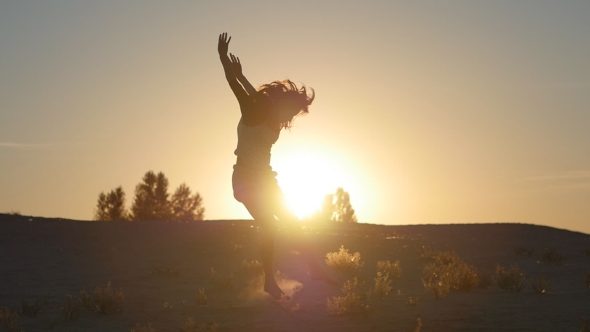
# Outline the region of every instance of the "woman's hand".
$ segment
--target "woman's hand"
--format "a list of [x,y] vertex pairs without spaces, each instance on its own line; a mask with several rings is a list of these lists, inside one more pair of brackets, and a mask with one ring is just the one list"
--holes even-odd
[[237,57],[230,53],[230,59],[232,66],[233,70],[237,77],[243,77],[242,71],[242,67],[240,62],[239,57]]
[[226,32],[223,33],[219,35],[218,44],[218,52],[220,56],[222,56],[227,55],[229,43],[231,39],[231,35],[228,39],[228,36]]

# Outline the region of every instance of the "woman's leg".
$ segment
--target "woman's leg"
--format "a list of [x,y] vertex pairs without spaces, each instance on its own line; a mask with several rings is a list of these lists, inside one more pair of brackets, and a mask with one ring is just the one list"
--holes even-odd
[[279,300],[284,294],[274,279],[273,261],[274,255],[274,245],[277,229],[277,223],[270,209],[262,203],[258,202],[246,202],[243,203],[253,218],[259,225],[262,231],[261,250],[261,259],[263,266],[265,276],[264,291],[271,295],[274,299]]
[[304,233],[298,217],[292,213],[282,198],[280,201],[275,204],[274,208],[275,212],[274,213],[285,226],[288,227],[290,233],[296,241],[296,246],[309,267],[312,280],[321,280],[333,285],[338,285],[337,281],[331,278],[327,272],[322,267],[313,253],[311,242],[308,236]]

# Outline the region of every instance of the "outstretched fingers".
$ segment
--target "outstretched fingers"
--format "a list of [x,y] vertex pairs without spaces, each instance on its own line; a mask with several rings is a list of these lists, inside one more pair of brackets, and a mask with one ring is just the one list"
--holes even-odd
[[218,43],[218,50],[220,54],[227,54],[229,43],[231,40],[231,36],[228,37],[227,33],[226,32],[219,34]]

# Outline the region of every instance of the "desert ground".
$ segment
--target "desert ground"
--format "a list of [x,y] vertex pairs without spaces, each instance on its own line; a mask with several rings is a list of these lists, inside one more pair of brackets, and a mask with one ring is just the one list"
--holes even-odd
[[[590,270],[590,235],[542,226],[519,224],[405,225],[341,224],[307,225],[305,230],[314,245],[314,251],[329,273],[341,283],[339,287],[311,280],[288,232],[283,228],[277,237],[275,262],[279,284],[292,299],[277,302],[262,291],[262,276],[253,261],[259,260],[258,244],[260,233],[253,221],[145,222],[109,222],[83,221],[0,214],[0,308],[3,314],[0,331],[189,331],[571,331],[590,330],[590,299],[587,275]],[[427,252],[453,252],[466,263],[476,267],[480,276],[489,276],[492,284],[467,291],[451,290],[447,297],[437,298],[423,283],[425,266],[433,263]],[[338,315],[328,311],[327,300],[344,296],[342,285],[356,276],[365,291],[373,286],[378,261],[399,261],[401,276],[390,276],[392,290],[383,298],[363,294],[361,310]],[[341,245],[352,254],[358,251],[364,264],[358,271],[346,272],[326,266],[326,253],[339,251]],[[507,269],[516,264],[526,276],[523,290],[514,291],[501,288],[495,275],[498,263]],[[112,292],[121,300],[105,313],[81,300],[84,290],[89,298],[98,287],[105,291],[110,283]],[[548,282],[544,292],[534,290],[530,285],[544,275]],[[553,253],[556,260],[546,259],[546,252]]]

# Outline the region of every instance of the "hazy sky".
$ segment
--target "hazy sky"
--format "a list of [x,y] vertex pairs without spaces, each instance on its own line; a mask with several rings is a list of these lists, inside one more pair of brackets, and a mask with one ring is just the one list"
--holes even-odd
[[317,96],[308,116],[298,119],[290,132],[283,132],[273,151],[273,165],[291,202],[318,200],[340,186],[349,191],[360,222],[384,224],[517,222],[547,225],[590,233],[590,19],[590,1],[241,1],[82,1],[14,1],[0,0],[0,212],[17,211],[29,215],[90,220],[100,192],[123,186],[130,205],[136,186],[147,171],[164,172],[170,181],[170,192],[183,182],[203,196],[207,219],[249,218],[246,209],[232,198],[231,182],[239,107],[223,76],[216,49],[218,34],[227,31],[232,37],[229,50],[241,57],[245,74],[255,86],[285,77],[315,88]]

